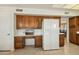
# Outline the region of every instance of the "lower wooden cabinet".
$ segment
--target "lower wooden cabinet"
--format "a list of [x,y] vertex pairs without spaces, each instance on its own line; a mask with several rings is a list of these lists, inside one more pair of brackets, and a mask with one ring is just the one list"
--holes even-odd
[[64,46],[64,42],[65,38],[64,40],[64,34],[60,34],[59,37],[59,44],[60,48],[62,46]]
[[35,36],[35,47],[42,47],[42,36]]
[[19,36],[15,36],[17,37],[14,37],[14,48],[17,49],[24,48],[25,44],[25,40],[24,37]]
[[77,45],[79,45],[79,34],[76,34]]

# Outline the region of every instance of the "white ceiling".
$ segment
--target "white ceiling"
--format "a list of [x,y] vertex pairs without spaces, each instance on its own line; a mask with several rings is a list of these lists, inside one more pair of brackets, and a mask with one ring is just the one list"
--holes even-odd
[[[3,6],[25,7],[25,8],[41,8],[41,9],[43,8],[43,9],[64,8],[64,9],[75,9],[75,10],[79,10],[79,4],[8,4],[6,5],[4,4],[4,5],[2,5]],[[0,6],[1,6],[1,5]]]

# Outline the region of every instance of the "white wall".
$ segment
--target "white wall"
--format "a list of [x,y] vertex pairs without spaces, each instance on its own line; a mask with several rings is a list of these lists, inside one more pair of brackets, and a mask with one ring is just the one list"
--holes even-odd
[[67,18],[67,42],[69,42],[69,18]]

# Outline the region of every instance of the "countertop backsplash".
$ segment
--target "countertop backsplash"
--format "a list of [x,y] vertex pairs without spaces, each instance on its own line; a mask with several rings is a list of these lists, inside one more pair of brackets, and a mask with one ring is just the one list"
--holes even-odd
[[14,35],[25,35],[25,29],[18,29],[17,31],[16,29],[16,34]]
[[43,33],[42,29],[35,29],[34,31],[34,35],[42,35]]
[[21,36],[25,35],[26,30],[27,31],[31,31],[29,32],[33,31],[34,33],[34,35],[42,35],[43,31],[42,33],[42,29],[20,29],[16,30],[15,36],[23,35]]

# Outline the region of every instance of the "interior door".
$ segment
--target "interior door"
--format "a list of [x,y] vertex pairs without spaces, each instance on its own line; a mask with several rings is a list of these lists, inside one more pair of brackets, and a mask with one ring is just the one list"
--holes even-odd
[[13,34],[12,30],[13,31],[12,25],[13,25],[11,16],[13,15],[7,12],[0,12],[0,50],[9,50],[13,49],[13,39],[12,41],[13,37],[12,32]]

